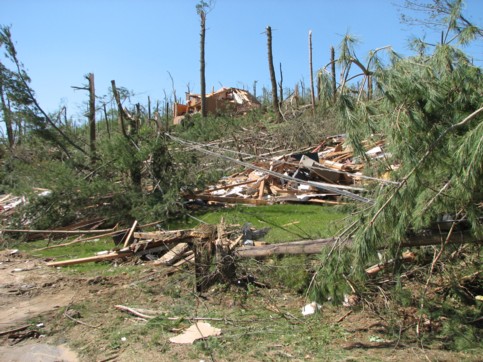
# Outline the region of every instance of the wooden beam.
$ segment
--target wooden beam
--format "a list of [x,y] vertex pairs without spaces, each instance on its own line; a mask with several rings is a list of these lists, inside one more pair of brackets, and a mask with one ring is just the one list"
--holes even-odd
[[133,255],[133,251],[127,250],[129,251],[124,251],[114,252],[104,255],[100,255],[89,257],[74,259],[67,260],[63,261],[50,262],[46,263],[47,266],[56,267],[74,265],[84,263],[103,261],[112,260],[124,257]]
[[178,261],[179,259],[183,258],[184,254],[188,251],[190,247],[188,243],[178,243],[160,258],[153,263],[155,265],[165,265],[167,266],[172,265]]
[[138,222],[139,221],[135,220],[130,230],[125,239],[123,247],[125,248],[130,244],[132,239],[133,239],[133,234],[137,226]]

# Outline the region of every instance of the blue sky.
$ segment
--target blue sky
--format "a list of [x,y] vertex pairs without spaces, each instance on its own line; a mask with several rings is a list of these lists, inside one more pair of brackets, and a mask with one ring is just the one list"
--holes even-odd
[[[83,76],[92,71],[95,75],[97,95],[106,95],[111,81],[137,93],[134,100],[146,104],[148,95],[154,100],[164,98],[163,90],[171,97],[172,86],[168,72],[172,74],[178,97],[183,97],[189,86],[192,92],[199,92],[199,20],[195,7],[198,0],[0,0],[0,25],[10,25],[19,56],[32,79],[32,85],[42,106],[49,112],[55,112],[62,105],[68,105],[68,114],[80,119],[87,96],[85,92],[72,90],[71,86],[80,86],[87,83]],[[274,62],[279,77],[278,68],[282,62],[284,86],[291,88],[302,79],[309,83],[308,54],[308,30],[313,32],[314,69],[320,68],[328,63],[330,45],[336,46],[347,31],[361,40],[357,53],[363,60],[369,50],[390,44],[399,53],[410,54],[406,41],[413,35],[423,35],[423,29],[409,27],[400,23],[399,14],[402,0],[217,0],[214,9],[207,15],[206,56],[207,89],[232,86],[250,89],[256,79],[259,95],[263,86],[270,86],[269,78],[265,29],[268,24],[272,27]],[[483,0],[467,0],[466,14],[477,24],[483,25]],[[478,65],[482,65],[483,49],[481,42],[469,49]],[[427,34],[429,40],[435,34]]]

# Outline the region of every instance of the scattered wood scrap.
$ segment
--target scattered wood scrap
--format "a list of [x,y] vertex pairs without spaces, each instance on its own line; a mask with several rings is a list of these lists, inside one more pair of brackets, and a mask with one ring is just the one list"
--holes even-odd
[[[262,205],[280,203],[295,203],[344,204],[344,191],[352,193],[365,193],[364,185],[368,182],[392,182],[383,178],[367,177],[362,174],[364,164],[354,157],[353,151],[345,142],[345,136],[329,136],[320,145],[301,152],[287,154],[253,162],[253,168],[247,167],[245,171],[222,178],[218,183],[196,193],[183,196],[191,201],[200,200],[208,203],[243,204]],[[384,141],[379,141],[372,144],[367,143],[367,156],[373,159],[384,158]]]
[[186,330],[181,334],[177,336],[173,337],[169,339],[172,343],[183,344],[193,344],[193,342],[199,339],[203,339],[212,336],[217,336],[221,334],[221,329],[216,328],[212,327],[209,323],[203,322],[197,322]]

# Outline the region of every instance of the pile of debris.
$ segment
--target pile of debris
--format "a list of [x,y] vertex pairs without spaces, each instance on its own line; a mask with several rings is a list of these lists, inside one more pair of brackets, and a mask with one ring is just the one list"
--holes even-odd
[[[304,152],[292,153],[281,156],[274,157],[266,161],[258,161],[248,165],[244,171],[223,178],[216,184],[194,194],[188,194],[184,197],[192,201],[201,200],[211,203],[236,203],[262,205],[280,203],[307,203],[344,204],[342,197],[348,194],[361,194],[365,192],[364,185],[369,181],[374,181],[391,183],[384,174],[382,178],[367,177],[362,174],[364,163],[355,156],[351,148],[346,145],[344,135],[329,136],[319,145]],[[373,144],[368,143],[366,155],[372,159],[384,158],[384,142],[380,141]]]
[[[261,106],[260,102],[252,95],[247,91],[242,89],[230,87],[231,88],[225,87],[206,95],[206,103],[207,113],[212,114],[228,113],[237,115],[238,114],[244,114],[248,111],[262,107]],[[173,125],[181,124],[187,114],[192,114],[201,112],[201,94],[186,93],[186,104],[174,103],[174,114]]]
[[15,208],[25,203],[26,202],[26,198],[22,196],[17,196],[9,194],[3,194],[5,195],[0,195],[0,215],[3,219],[4,218],[11,216],[14,212]]
[[[29,203],[28,197],[24,196],[19,196],[11,194],[0,194],[0,227],[4,228],[9,226],[13,216],[18,209],[20,207]],[[45,197],[51,194],[51,190],[40,188],[32,188],[32,193],[37,197]],[[28,226],[29,220],[24,220],[23,223]],[[0,229],[0,237],[2,236],[2,232]]]
[[[222,220],[221,224],[215,225],[203,224],[194,229],[167,231],[156,231],[144,232],[139,230],[137,222],[133,223],[132,228],[97,236],[99,238],[107,235],[112,236],[117,246],[109,251],[98,252],[95,256],[59,261],[46,262],[48,266],[55,267],[69,266],[83,263],[105,261],[137,257],[153,262],[153,265],[174,267],[173,271],[185,263],[194,264],[198,291],[204,290],[220,279],[234,281],[236,277],[234,257],[226,257],[234,255],[235,248],[243,244],[254,246],[263,245],[267,243],[252,241],[265,235],[268,229],[256,230],[252,229],[250,224],[245,225],[241,228],[235,225],[227,227]],[[58,247],[73,244],[71,242],[51,247]],[[213,272],[212,265],[216,265]]]

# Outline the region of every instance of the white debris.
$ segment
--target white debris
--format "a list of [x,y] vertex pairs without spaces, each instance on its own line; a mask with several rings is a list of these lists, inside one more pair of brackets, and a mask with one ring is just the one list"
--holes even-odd
[[315,312],[320,310],[322,306],[319,304],[315,302],[311,302],[303,307],[302,310],[302,315],[305,316],[314,314]]

